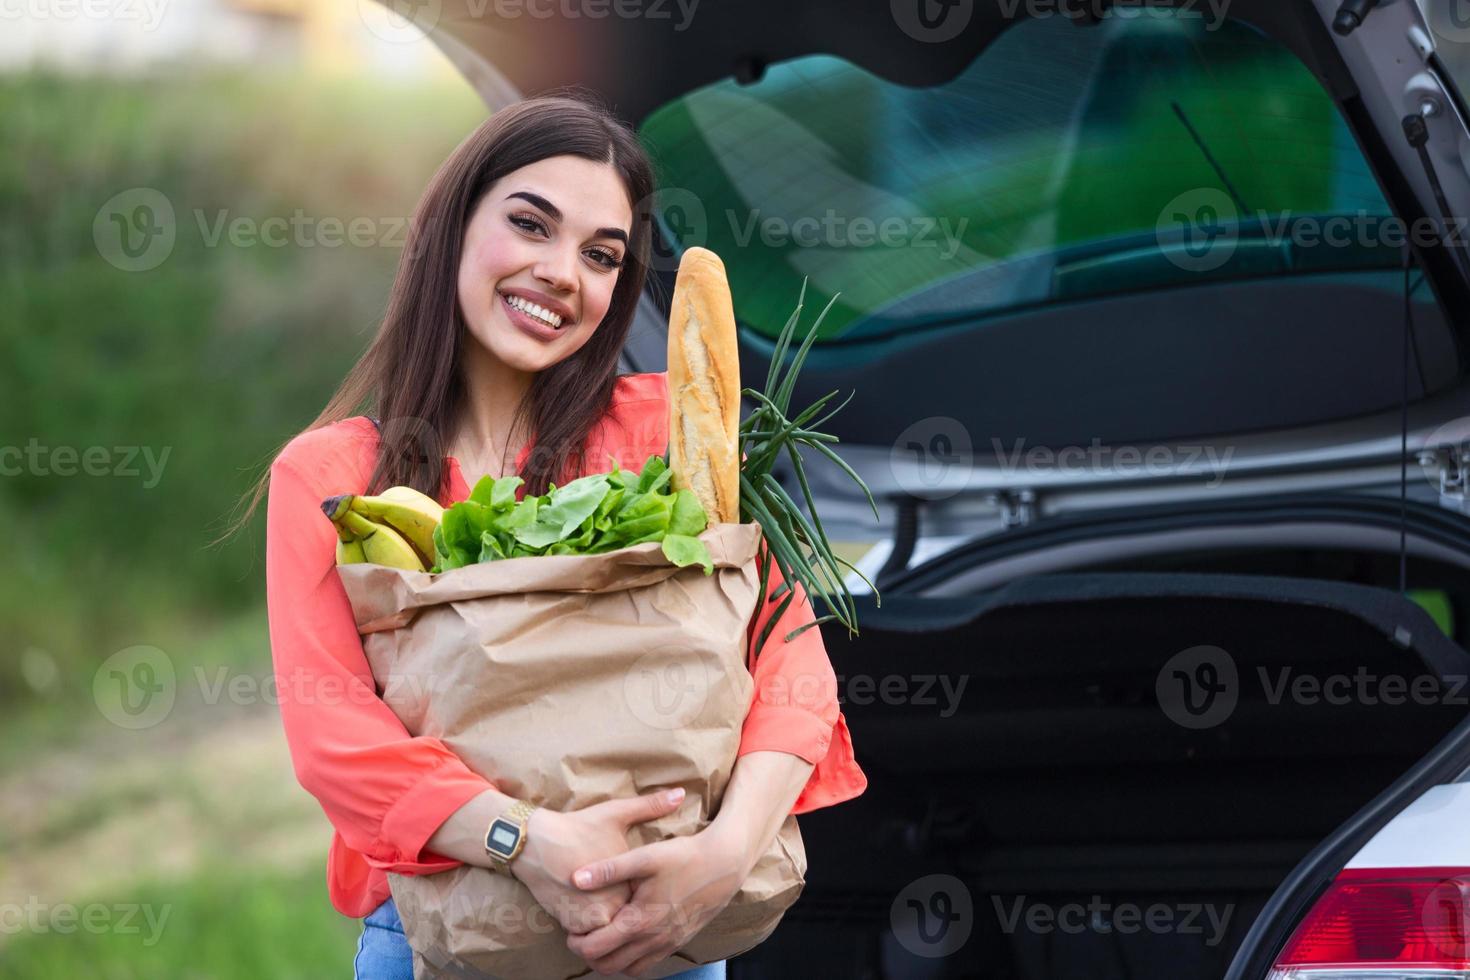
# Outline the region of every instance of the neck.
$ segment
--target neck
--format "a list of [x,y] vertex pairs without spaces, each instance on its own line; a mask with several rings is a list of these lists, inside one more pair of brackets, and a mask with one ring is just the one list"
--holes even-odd
[[514,454],[527,439],[523,433],[509,431],[517,407],[529,388],[535,374],[512,369],[471,338],[467,338],[462,361],[466,395],[465,404],[449,444],[451,454],[462,460],[487,459],[492,456],[503,456],[508,466],[513,461]]

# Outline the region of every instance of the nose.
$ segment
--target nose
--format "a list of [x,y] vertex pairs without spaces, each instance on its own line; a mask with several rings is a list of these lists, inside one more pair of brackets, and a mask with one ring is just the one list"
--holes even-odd
[[576,287],[575,263],[576,255],[560,248],[545,250],[540,260],[533,269],[533,275],[548,286],[548,291],[560,294],[572,292]]

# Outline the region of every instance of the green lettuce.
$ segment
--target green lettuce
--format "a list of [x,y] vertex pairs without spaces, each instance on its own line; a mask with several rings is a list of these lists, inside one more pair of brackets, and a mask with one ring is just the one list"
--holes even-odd
[[449,506],[435,532],[436,565],[430,571],[439,572],[481,562],[537,555],[597,554],[648,542],[661,542],[664,555],[676,566],[701,565],[708,576],[714,569],[707,545],[697,537],[708,527],[708,518],[696,495],[688,489],[674,491],[670,485],[672,474],[662,456],[652,454],[637,473],[614,467],[611,472],[581,477],[560,487],[551,484],[547,493],[517,501],[514,494],[524,481],[517,475],[481,478],[467,500]]

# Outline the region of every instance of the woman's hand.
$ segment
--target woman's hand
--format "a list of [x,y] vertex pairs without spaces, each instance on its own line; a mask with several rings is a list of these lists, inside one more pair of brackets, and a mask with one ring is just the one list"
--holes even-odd
[[655,842],[588,865],[573,878],[579,887],[594,894],[633,882],[632,896],[606,925],[586,934],[569,936],[568,947],[602,975],[623,973],[636,977],[680,948],[730,902],[751,871],[749,842],[712,824],[696,834]]
[[574,882],[587,891],[633,881],[632,895],[607,926],[568,939],[568,947],[601,974],[625,973],[633,976],[673,954],[728,904],[775,838],[815,766],[790,752],[758,749],[738,756],[716,818],[699,833],[649,844],[575,870]]
[[580,866],[629,851],[626,835],[629,826],[666,815],[676,810],[683,797],[682,787],[623,799],[611,800],[566,813],[539,807],[528,820],[526,846],[510,865],[513,876],[525,883],[539,904],[553,915],[568,933],[576,935],[607,926],[629,898],[631,887],[622,880],[589,890],[572,886],[571,875]]

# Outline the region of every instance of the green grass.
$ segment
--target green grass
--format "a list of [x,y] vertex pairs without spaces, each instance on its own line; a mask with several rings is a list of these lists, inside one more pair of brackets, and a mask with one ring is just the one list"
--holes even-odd
[[[61,475],[51,455],[0,481],[0,519],[10,531],[10,566],[22,570],[23,587],[0,593],[8,649],[50,659],[64,681],[86,679],[109,654],[138,643],[185,651],[200,623],[258,606],[263,597],[263,526],[259,519],[223,550],[206,547],[275,448],[314,418],[377,327],[402,249],[394,244],[328,244],[319,222],[367,219],[384,237],[409,216],[437,166],[487,113],[468,85],[421,87],[360,80],[334,81],[251,68],[132,79],[86,79],[40,73],[0,76],[0,123],[8,152],[0,156],[0,339],[7,353],[0,361],[0,447],[106,451],[105,475]],[[113,196],[138,187],[159,193],[174,209],[175,245],[160,266],[127,272],[104,259],[93,226]],[[291,220],[299,211],[311,224],[301,245],[292,231],[284,245],[211,243],[200,222]],[[55,695],[33,690],[11,655],[0,666],[0,709],[20,712]],[[144,448],[163,462],[154,484],[141,461]],[[121,473],[134,446],[136,477]]]
[[[137,643],[155,646],[167,656],[175,669],[176,706],[164,723],[183,722],[186,726],[192,718],[209,717],[213,707],[232,708],[227,687],[220,690],[215,706],[206,701],[215,694],[221,669],[227,677],[246,675],[263,685],[272,672],[265,607],[259,603],[238,612],[215,614],[179,609],[172,620],[165,614],[157,614],[151,627],[139,626],[125,635],[139,638],[119,643],[118,650]],[[52,684],[43,692],[26,692],[5,716],[0,726],[0,772],[11,771],[25,765],[39,751],[72,749],[128,735],[109,723],[96,701],[93,686],[98,664],[84,664],[78,655],[76,667],[59,669]],[[4,828],[0,828],[0,844],[5,840]]]
[[[338,914],[327,902],[324,865],[288,873],[247,870],[221,863],[182,881],[144,881],[126,893],[69,902],[77,910],[70,934],[50,930],[49,917],[59,902],[39,899],[35,918],[46,931],[29,927],[0,939],[0,976],[21,980],[84,977],[101,980],[315,980],[325,977],[350,975],[361,923]],[[105,908],[84,919],[91,904]],[[64,913],[55,921],[64,928],[69,924]],[[136,908],[127,922],[122,908]],[[152,926],[145,912],[152,910]]]
[[[316,978],[349,975],[360,924],[338,914],[327,901],[323,868],[330,832],[316,805],[295,782],[271,704],[202,704],[197,670],[265,681],[272,669],[264,610],[263,515],[222,550],[206,547],[273,449],[314,418],[377,327],[402,249],[390,244],[209,244],[200,221],[292,219],[298,210],[313,222],[370,219],[382,230],[409,216],[437,167],[487,113],[468,85],[417,87],[393,81],[330,80],[255,67],[135,78],[82,78],[43,73],[0,75],[0,309],[1,447],[88,448],[144,447],[169,454],[155,486],[139,476],[25,471],[0,478],[0,521],[7,527],[12,588],[0,591],[7,647],[0,668],[0,786],[21,786],[0,810],[21,817],[0,831],[0,978]],[[136,644],[160,648],[175,668],[178,702],[166,721],[141,733],[108,723],[93,697],[93,679],[106,657]],[[134,187],[157,191],[173,208],[175,243],[162,264],[128,272],[107,262],[93,235],[106,201]],[[13,908],[31,891],[44,903],[149,905],[169,913],[156,943],[141,932],[13,930]]]

